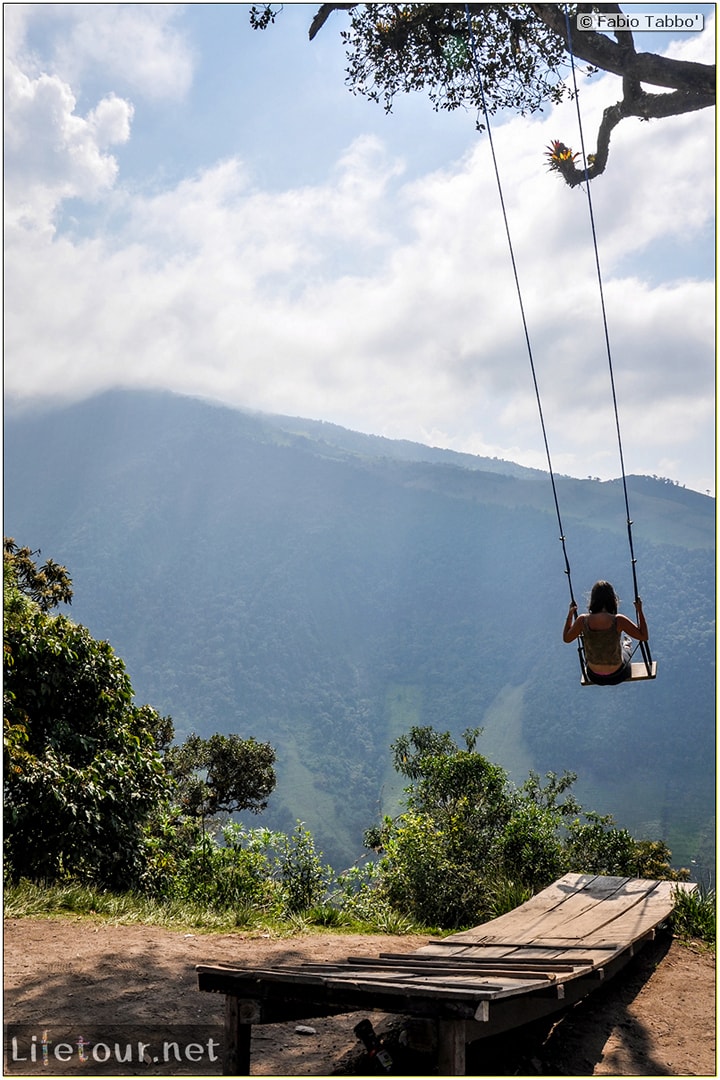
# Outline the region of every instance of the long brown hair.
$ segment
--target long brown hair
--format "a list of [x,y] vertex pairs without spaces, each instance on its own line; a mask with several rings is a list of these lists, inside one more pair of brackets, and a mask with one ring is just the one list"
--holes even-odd
[[589,612],[594,614],[603,611],[607,612],[614,615],[617,614],[618,598],[612,585],[606,581],[597,581],[592,588],[589,605]]

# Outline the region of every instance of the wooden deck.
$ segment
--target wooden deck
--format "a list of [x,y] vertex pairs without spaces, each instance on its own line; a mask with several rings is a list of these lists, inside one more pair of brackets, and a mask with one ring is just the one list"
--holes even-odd
[[465,1044],[552,1014],[584,998],[603,980],[613,976],[655,932],[672,910],[674,893],[677,883],[638,879],[568,874],[515,910],[480,926],[427,944],[413,953],[348,957],[344,963],[308,963],[266,968],[241,968],[230,966],[197,967],[199,990],[226,994],[224,1073],[235,1075],[250,1074],[250,1026],[357,1011],[398,1013],[432,1022],[437,1028],[438,1070],[441,1075],[465,1075]]

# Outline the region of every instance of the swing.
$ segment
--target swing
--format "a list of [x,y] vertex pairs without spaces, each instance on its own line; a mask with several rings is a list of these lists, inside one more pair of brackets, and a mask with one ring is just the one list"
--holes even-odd
[[[606,685],[621,685],[627,682],[654,680],[657,676],[657,663],[653,661],[650,652],[648,641],[636,641],[631,654],[631,659],[639,647],[642,657],[642,662],[630,662],[630,675],[617,684],[605,684]],[[580,682],[582,686],[597,686],[602,684],[593,682],[588,676],[582,634],[578,639],[578,654],[581,672],[581,678]]]
[[[656,661],[651,661],[648,666],[643,662],[630,663],[631,675],[622,682],[629,682],[656,679],[657,665]],[[601,685],[591,681],[587,676],[585,670],[581,676],[581,686],[590,686]]]
[[[571,601],[575,605],[570,569],[550,453],[532,350],[510,231],[485,95],[481,68],[478,61],[476,44],[469,7],[466,2],[465,9],[473,61],[478,81],[482,106],[505,229],[537,404],[554,501]],[[569,17],[565,6],[565,19],[573,82],[573,94],[576,105],[582,155],[585,166],[585,182],[595,257],[615,419],[622,478],[635,600],[639,599],[629,504],[611,352],[590,187],[587,175],[587,159],[585,152]],[[630,664],[631,674],[623,682],[650,680],[657,678],[657,664],[652,660],[648,641],[639,641],[631,655],[640,647],[643,661]],[[578,636],[578,652],[581,671],[581,686],[602,685],[594,683],[588,678],[582,636]]]

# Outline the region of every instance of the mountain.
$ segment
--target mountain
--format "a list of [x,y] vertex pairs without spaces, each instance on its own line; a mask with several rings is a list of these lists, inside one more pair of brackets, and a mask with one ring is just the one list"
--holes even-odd
[[[147,702],[175,720],[177,736],[235,731],[276,746],[278,784],[262,823],[287,830],[303,819],[330,862],[345,866],[362,852],[362,831],[396,806],[401,787],[390,765],[389,743],[413,724],[429,724],[458,736],[469,726],[485,728],[478,747],[520,783],[530,770],[578,773],[577,794],[585,806],[614,816],[637,835],[667,839],[677,864],[707,867],[714,851],[714,500],[655,477],[628,477],[639,585],[650,627],[658,680],[613,688],[580,688],[577,652],[560,641],[569,594],[548,474],[509,463],[354,433],[327,423],[249,413],[169,394],[118,391],[55,410],[5,416],[5,533],[68,566],[75,583],[71,616],[111,644],[126,663],[139,702]],[[556,478],[575,595],[581,604],[595,579],[610,578],[632,616],[632,584],[621,483]]]

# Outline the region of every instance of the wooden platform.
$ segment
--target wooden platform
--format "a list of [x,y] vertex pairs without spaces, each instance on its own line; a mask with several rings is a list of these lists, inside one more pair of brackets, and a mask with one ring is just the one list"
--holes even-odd
[[655,932],[672,911],[675,889],[695,886],[639,879],[568,874],[515,910],[481,926],[427,944],[413,953],[348,957],[345,963],[313,963],[267,968],[241,968],[230,966],[197,967],[199,990],[226,994],[224,1073],[235,1075],[249,1075],[251,1025],[321,1017],[340,1013],[375,1010],[426,1019],[436,1025],[440,1075],[465,1075],[465,1044],[552,1014],[583,998],[603,980],[613,976]]

